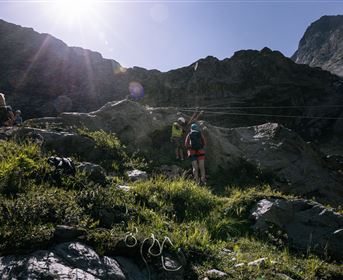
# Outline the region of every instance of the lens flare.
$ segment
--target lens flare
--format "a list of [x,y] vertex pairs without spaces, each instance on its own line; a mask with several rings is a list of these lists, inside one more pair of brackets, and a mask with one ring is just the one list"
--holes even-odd
[[144,89],[142,85],[140,83],[136,82],[130,82],[129,87],[129,91],[131,96],[134,100],[138,100],[144,97]]
[[73,103],[71,99],[67,96],[65,95],[63,95],[58,97],[54,100],[53,104],[55,108],[55,110],[59,113],[70,111],[72,108]]

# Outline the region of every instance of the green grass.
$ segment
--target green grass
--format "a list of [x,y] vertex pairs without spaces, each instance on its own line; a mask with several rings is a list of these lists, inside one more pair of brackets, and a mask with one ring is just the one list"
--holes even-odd
[[[236,187],[224,188],[219,197],[209,189],[197,186],[194,182],[185,179],[169,180],[160,176],[144,182],[132,183],[129,193],[115,187],[117,183],[122,183],[122,178],[110,178],[109,184],[105,187],[94,184],[78,173],[75,178],[67,177],[62,179],[62,184],[58,185],[45,176],[52,170],[46,163],[47,155],[42,152],[39,147],[31,143],[0,142],[0,254],[12,254],[51,245],[54,228],[60,224],[74,226],[86,229],[87,233],[85,241],[91,245],[101,254],[124,254],[129,251],[129,257],[141,258],[139,248],[144,240],[151,245],[152,235],[161,242],[167,236],[173,244],[167,244],[166,249],[178,257],[177,248],[181,248],[187,260],[185,272],[187,279],[197,279],[205,276],[206,270],[215,268],[227,273],[227,279],[281,279],[279,274],[285,274],[295,279],[338,279],[343,276],[343,267],[312,255],[299,255],[289,251],[285,243],[274,242],[280,238],[275,236],[262,240],[253,234],[248,215],[255,202],[263,198],[280,197],[287,199],[290,197],[273,190],[270,186],[261,184],[242,188]],[[105,148],[111,150],[123,149],[114,138],[103,138]],[[124,242],[129,233],[137,239],[137,245],[129,250]],[[262,257],[267,258],[264,267],[250,267],[247,263]],[[234,268],[237,263],[245,263],[242,267]],[[112,151],[112,156],[119,151]],[[101,138],[103,132],[96,136]],[[149,264],[154,265],[152,259]]]
[[145,170],[149,169],[149,164],[142,155],[136,154],[130,154],[127,150],[126,146],[121,143],[117,136],[113,133],[108,133],[102,130],[98,131],[91,131],[85,128],[83,129],[77,129],[77,133],[83,136],[91,138],[96,142],[96,146],[93,148],[100,151],[102,155],[96,163],[100,164],[104,168],[109,171],[114,171],[119,175],[123,175],[125,170],[132,169],[136,169]]

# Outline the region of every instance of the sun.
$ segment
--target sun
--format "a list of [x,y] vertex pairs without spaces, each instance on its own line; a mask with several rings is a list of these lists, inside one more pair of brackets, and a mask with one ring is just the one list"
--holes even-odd
[[90,16],[94,7],[95,1],[93,0],[60,0],[56,1],[56,11],[57,15],[67,21],[82,20]]

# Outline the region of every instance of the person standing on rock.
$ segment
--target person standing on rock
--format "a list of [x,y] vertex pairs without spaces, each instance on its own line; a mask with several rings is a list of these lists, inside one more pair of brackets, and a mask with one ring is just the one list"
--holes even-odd
[[21,112],[20,110],[16,110],[14,116],[14,118],[13,125],[17,126],[21,126],[23,122],[22,115],[21,117]]
[[14,118],[14,115],[11,106],[7,106],[6,104],[5,95],[2,93],[0,93],[0,126],[11,126],[13,122]]
[[0,107],[5,107],[6,106],[5,95],[2,93],[0,93]]
[[177,121],[173,123],[172,128],[171,142],[174,143],[175,147],[175,150],[176,160],[184,160],[183,141],[185,132],[184,128],[186,123],[185,119],[183,117],[179,117]]
[[183,117],[179,117],[177,121],[173,123],[172,128],[171,142],[175,144],[175,150],[176,160],[180,160],[183,161],[184,159],[184,141],[186,133],[190,128],[190,124],[193,122],[197,121],[199,118],[203,113],[203,111],[199,112],[198,113],[198,109],[197,109],[187,123],[186,119]]
[[[200,130],[200,127],[194,122],[191,126],[191,130],[186,137],[185,141],[185,145],[188,151],[187,152],[189,158],[191,159],[192,163],[193,174],[196,181],[198,183],[201,185],[205,185],[206,183],[205,164],[204,166],[205,156],[205,150],[206,142],[204,137]],[[200,181],[199,178],[199,169],[200,171]]]

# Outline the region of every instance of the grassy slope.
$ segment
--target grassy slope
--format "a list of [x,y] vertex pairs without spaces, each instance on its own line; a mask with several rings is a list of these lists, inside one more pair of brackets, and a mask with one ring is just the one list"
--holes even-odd
[[[267,186],[251,187],[245,190],[229,188],[220,196],[214,195],[208,188],[201,188],[186,179],[168,180],[162,177],[157,177],[148,181],[133,184],[129,193],[116,188],[117,183],[122,182],[122,178],[111,178],[105,188],[88,181],[84,174],[77,174],[75,178],[63,177],[61,182],[57,184],[49,176],[52,170],[46,163],[47,154],[41,151],[40,147],[32,143],[20,143],[0,141],[0,254],[19,253],[51,245],[54,227],[60,224],[80,227],[87,230],[86,242],[92,245],[101,254],[121,254],[125,238],[128,232],[132,233],[138,240],[137,248],[132,248],[131,253],[133,257],[140,258],[138,247],[141,242],[152,234],[162,242],[164,235],[170,238],[174,246],[169,245],[169,251],[177,255],[175,248],[181,248],[188,262],[186,272],[187,279],[196,279],[203,276],[206,270],[215,268],[227,272],[227,279],[282,279],[281,273],[296,279],[343,279],[343,269],[339,265],[320,258],[311,254],[301,255],[289,252],[281,232],[271,232],[269,240],[262,240],[251,232],[248,214],[253,203],[261,198],[270,197],[288,197],[272,190]],[[110,137],[106,138],[101,134],[92,136],[103,140],[98,143],[113,155],[113,162],[106,161],[106,167],[122,171],[137,164],[142,165],[141,161],[130,159],[130,163],[124,162],[120,159],[129,159],[120,145]],[[263,268],[246,266],[235,268],[235,264],[253,261],[262,257],[268,258]],[[129,236],[127,243],[135,241]]]

